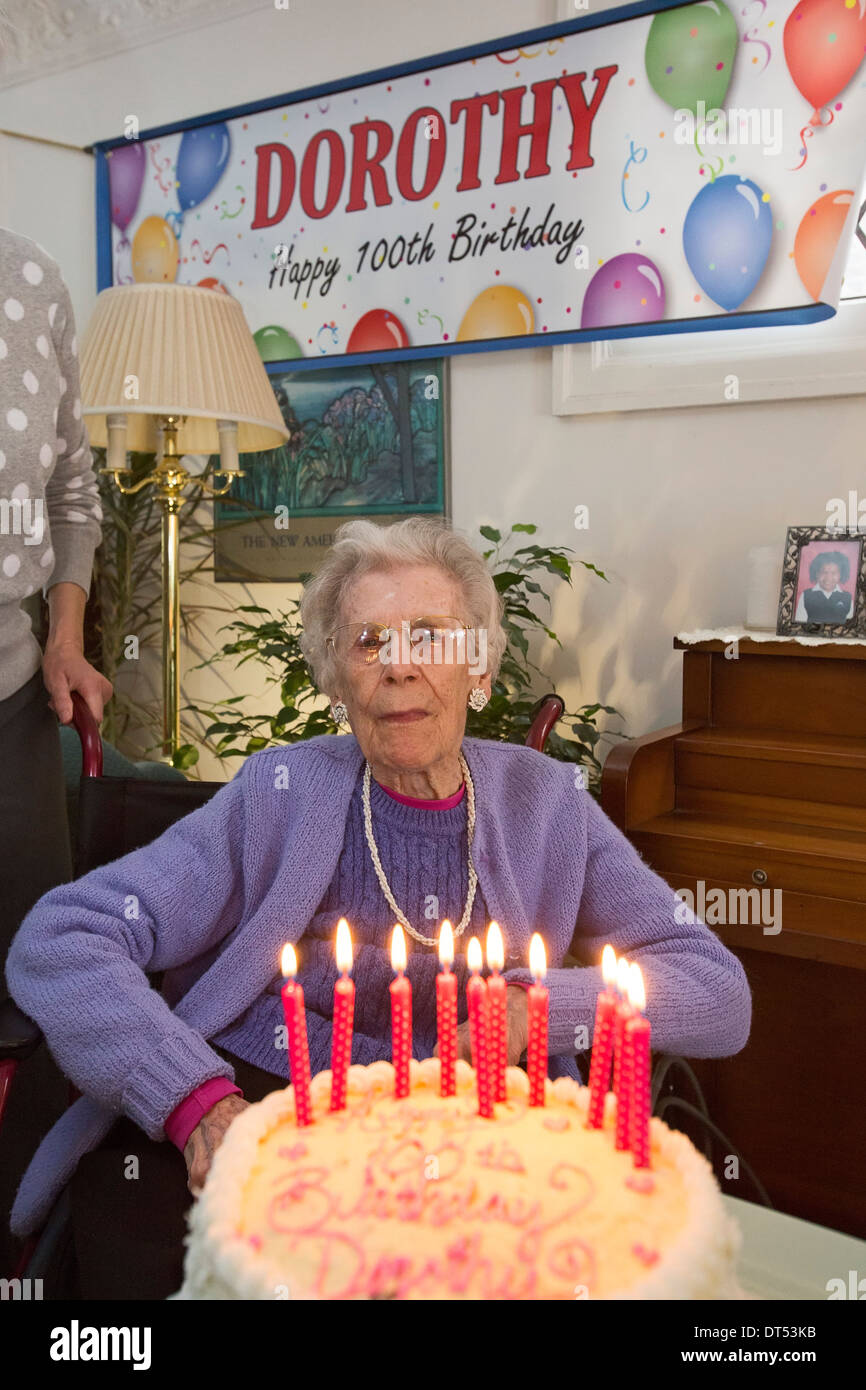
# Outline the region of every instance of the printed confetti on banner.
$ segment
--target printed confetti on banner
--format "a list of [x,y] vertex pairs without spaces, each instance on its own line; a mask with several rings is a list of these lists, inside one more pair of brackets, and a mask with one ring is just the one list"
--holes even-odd
[[[761,75],[768,68],[772,55],[772,50],[770,45],[767,41],[757,37],[758,31],[756,26],[743,34],[742,45],[753,44],[763,49],[765,56],[763,67],[757,70],[757,75]],[[767,10],[767,0],[749,0],[748,4],[741,10],[741,14],[744,18],[750,9],[756,4],[760,6],[762,15]]]
[[210,264],[216,254],[221,250],[225,252],[230,264],[231,258],[227,245],[221,241],[209,251],[205,251],[198,238],[194,238],[190,246],[191,252],[198,248],[201,253],[201,258],[207,266]]
[[637,207],[631,207],[626,196],[626,182],[629,178],[628,170],[631,164],[640,164],[645,161],[648,151],[646,147],[638,146],[627,136],[629,140],[630,152],[624,168],[621,180],[621,194],[623,203],[629,213],[641,212],[650,200],[650,193],[646,189],[643,202]]
[[241,195],[238,205],[237,210],[233,212],[228,212],[228,204],[226,199],[222,199],[220,205],[220,220],[232,220],[237,218],[240,214],[246,202],[243,186],[239,184],[235,186],[235,191]]
[[559,46],[564,42],[564,38],[557,38],[549,41],[546,47],[540,45],[533,53],[521,47],[510,52],[515,52],[515,57],[511,58],[499,53],[495,55],[498,61],[505,64],[513,64],[522,58],[528,61],[543,55],[554,56],[559,50]]
[[[319,352],[324,355],[335,349],[339,346],[339,331],[335,322],[331,321],[330,323],[324,323],[318,331],[316,339],[316,345]],[[327,345],[323,347],[320,340],[322,334],[326,334],[330,340]]]
[[[155,171],[154,178],[163,194],[168,195],[174,186],[174,177],[172,169],[172,160],[167,157],[161,160],[157,156],[160,146],[160,142],[156,142],[149,146],[149,151],[151,163]],[[168,182],[163,183],[163,178],[168,176]]]
[[434,318],[439,325],[440,334],[444,328],[444,323],[442,318],[428,310],[418,310],[417,321],[421,327],[425,323],[428,317]]

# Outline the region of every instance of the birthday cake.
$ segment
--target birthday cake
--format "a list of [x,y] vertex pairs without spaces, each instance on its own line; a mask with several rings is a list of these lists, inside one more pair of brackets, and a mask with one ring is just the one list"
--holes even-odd
[[313,1123],[298,1128],[290,1085],[248,1108],[233,1121],[215,1157],[202,1193],[191,1209],[181,1299],[300,1300],[373,1299],[727,1299],[744,1297],[734,1278],[740,1231],[726,1212],[710,1165],[684,1136],[654,1117],[650,1122],[650,1168],[635,1168],[632,1153],[614,1148],[616,1096],[608,1093],[602,1128],[586,1127],[589,1090],[566,1078],[546,1083],[544,1106],[530,1107],[528,1075],[517,1067],[506,1069],[507,1101],[496,1104],[494,1118],[479,1118],[474,1069],[457,1062],[457,1095],[439,1097],[440,1062],[432,1058],[410,1066],[410,1095],[396,1100],[391,1063],[349,1067],[346,1109],[330,1112],[330,1071],[319,1072],[311,1081]]

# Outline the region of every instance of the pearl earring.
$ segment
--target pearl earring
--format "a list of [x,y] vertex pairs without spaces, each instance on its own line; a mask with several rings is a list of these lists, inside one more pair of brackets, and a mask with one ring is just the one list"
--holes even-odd
[[331,704],[331,712],[332,718],[336,724],[340,725],[348,721],[348,711],[346,705],[341,699]]
[[471,690],[468,699],[468,703],[473,711],[480,712],[486,706],[489,697],[481,687],[476,687]]

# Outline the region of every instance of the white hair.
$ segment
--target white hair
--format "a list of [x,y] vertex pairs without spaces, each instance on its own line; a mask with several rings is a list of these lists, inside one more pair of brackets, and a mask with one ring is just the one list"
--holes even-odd
[[319,689],[328,694],[333,693],[337,664],[326,639],[339,623],[344,596],[362,574],[393,571],[408,566],[436,566],[455,583],[462,593],[470,626],[486,630],[488,671],[495,680],[507,642],[502,623],[503,605],[486,562],[468,539],[439,517],[413,515],[385,527],[361,518],[346,522],[337,529],[334,543],[317,572],[305,588],[299,609],[303,631],[299,643]]

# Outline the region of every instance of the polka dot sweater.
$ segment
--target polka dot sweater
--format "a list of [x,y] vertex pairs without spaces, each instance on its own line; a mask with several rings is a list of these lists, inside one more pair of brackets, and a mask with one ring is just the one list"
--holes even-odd
[[56,261],[36,242],[0,226],[0,700],[12,695],[41,667],[41,651],[20,601],[60,582],[73,581],[89,594],[94,551],[101,540],[101,511],[89,442],[82,413],[75,321],[69,293]]

